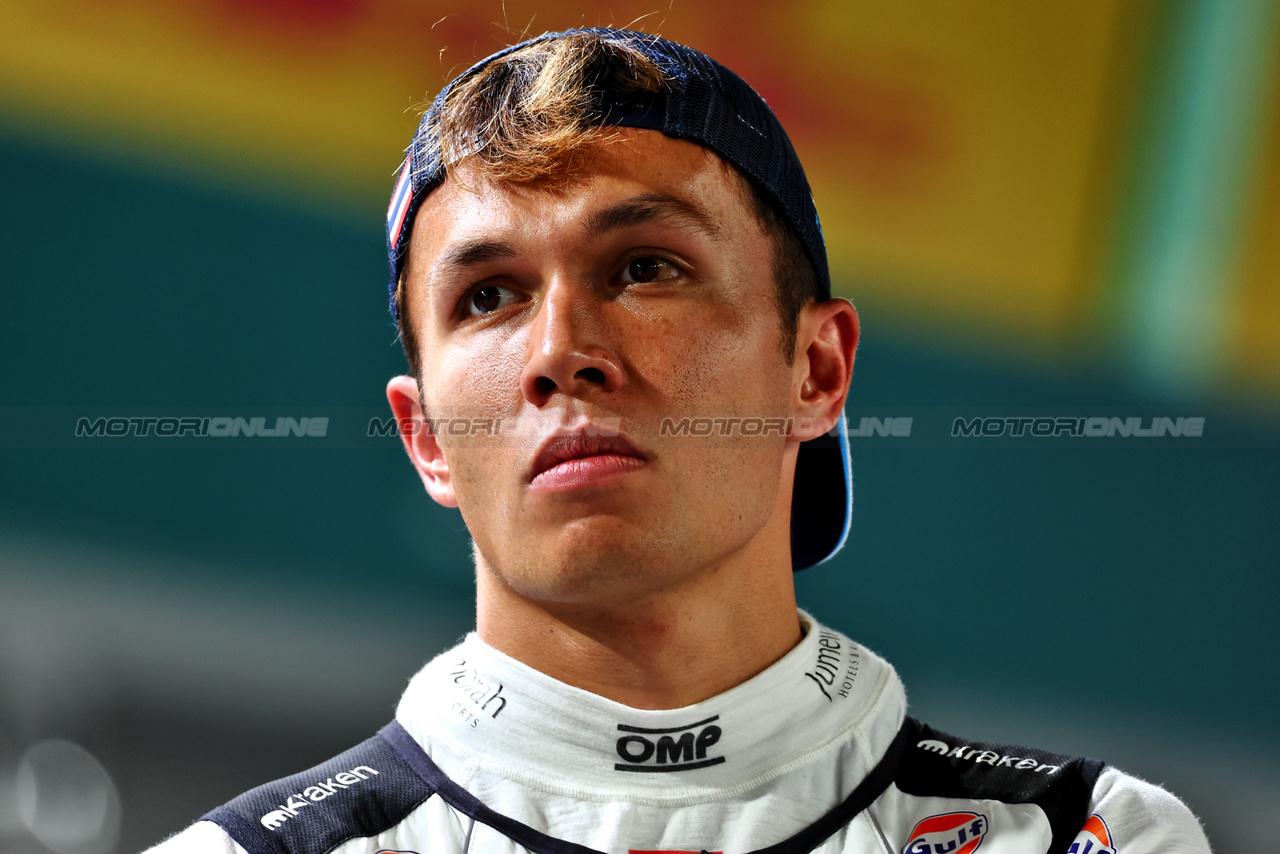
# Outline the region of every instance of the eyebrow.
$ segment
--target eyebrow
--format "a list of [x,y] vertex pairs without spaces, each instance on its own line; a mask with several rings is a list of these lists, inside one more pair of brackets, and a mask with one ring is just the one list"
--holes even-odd
[[480,238],[476,238],[451,247],[437,260],[432,269],[433,274],[447,267],[464,268],[478,265],[494,260],[515,257],[517,253],[515,248],[507,242]]
[[593,237],[599,237],[610,231],[661,220],[671,220],[690,227],[714,238],[719,236],[720,229],[713,218],[702,208],[684,199],[665,193],[653,193],[634,197],[592,214],[587,221],[586,230]]
[[[611,231],[661,220],[670,220],[693,228],[714,238],[719,236],[720,230],[712,217],[699,206],[671,194],[653,193],[633,197],[590,215],[585,226],[589,236],[597,238]],[[476,237],[451,247],[433,264],[432,274],[436,274],[447,268],[467,268],[495,260],[516,257],[518,253],[513,245],[504,241]]]

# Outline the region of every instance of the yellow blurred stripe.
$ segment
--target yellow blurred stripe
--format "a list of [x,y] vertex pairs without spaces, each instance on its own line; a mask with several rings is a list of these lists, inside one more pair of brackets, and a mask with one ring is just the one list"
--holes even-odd
[[362,46],[358,37],[347,42],[353,49],[309,60],[238,49],[233,41],[219,36],[199,14],[199,4],[28,2],[6,0],[0,8],[5,34],[0,39],[0,96],[7,108],[37,122],[53,121],[87,137],[80,142],[93,147],[92,135],[107,131],[131,140],[139,155],[146,156],[173,144],[253,172],[269,171],[284,181],[315,182],[317,175],[338,194],[354,192],[371,199],[384,195],[414,122],[406,110],[414,100],[403,80],[404,70]]

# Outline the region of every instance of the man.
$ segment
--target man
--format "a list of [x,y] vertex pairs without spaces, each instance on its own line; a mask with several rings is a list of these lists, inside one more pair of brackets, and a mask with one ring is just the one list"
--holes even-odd
[[933,730],[906,716],[904,690],[887,662],[796,609],[791,571],[820,563],[840,548],[848,531],[851,489],[842,415],[859,333],[850,303],[833,298],[816,211],[796,154],[769,108],[738,77],[695,51],[642,33],[595,29],[539,37],[489,58],[450,83],[423,118],[399,177],[388,216],[392,305],[413,374],[391,380],[387,391],[409,457],[435,501],[459,508],[474,540],[478,631],[427,665],[411,682],[392,723],[373,738],[320,766],[245,794],[161,846],[166,851],[327,852],[846,851],[924,853],[1208,851],[1195,817],[1170,794],[1096,762],[1014,747],[978,744]]

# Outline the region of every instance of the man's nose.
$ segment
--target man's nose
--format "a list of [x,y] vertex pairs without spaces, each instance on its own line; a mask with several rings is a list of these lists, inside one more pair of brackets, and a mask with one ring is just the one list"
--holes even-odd
[[573,397],[581,397],[594,391],[613,392],[621,388],[625,378],[606,314],[610,298],[590,283],[559,276],[552,280],[545,291],[530,331],[527,362],[520,379],[524,398],[537,406],[543,406],[558,391]]

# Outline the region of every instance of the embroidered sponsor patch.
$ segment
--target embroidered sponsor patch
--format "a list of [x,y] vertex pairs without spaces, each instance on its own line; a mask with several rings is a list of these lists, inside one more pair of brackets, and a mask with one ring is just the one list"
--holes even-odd
[[1036,759],[1004,754],[988,749],[963,745],[952,746],[945,742],[937,739],[922,739],[915,745],[918,749],[950,758],[970,761],[976,764],[984,764],[1052,775],[1062,770],[1060,765],[1044,763]]
[[909,839],[901,854],[972,854],[980,845],[988,830],[988,821],[985,815],[970,812],[956,812],[931,816],[918,822],[911,832]]
[[725,756],[710,755],[711,748],[721,739],[722,730],[716,723],[719,719],[718,715],[689,725],[663,729],[645,728],[622,724],[617,724],[617,729],[625,734],[618,738],[615,745],[616,754],[624,761],[614,765],[615,770],[633,772],[671,772],[708,767],[725,762]]
[[[821,630],[817,639],[817,656],[812,668],[803,674],[815,684],[827,702],[833,702],[833,694],[847,699],[856,681],[860,665],[860,655],[856,648],[843,649],[848,642],[842,643],[839,634],[826,630]],[[848,659],[846,664],[844,658],[847,654]]]
[[308,807],[352,786],[379,775],[379,771],[367,765],[361,765],[346,771],[340,772],[325,780],[318,780],[301,791],[289,795],[283,804],[260,817],[260,824],[270,830],[277,830],[292,818],[298,815],[299,810]]
[[1077,836],[1068,849],[1068,854],[1116,854],[1116,850],[1108,828],[1101,816],[1095,814],[1090,816]]

